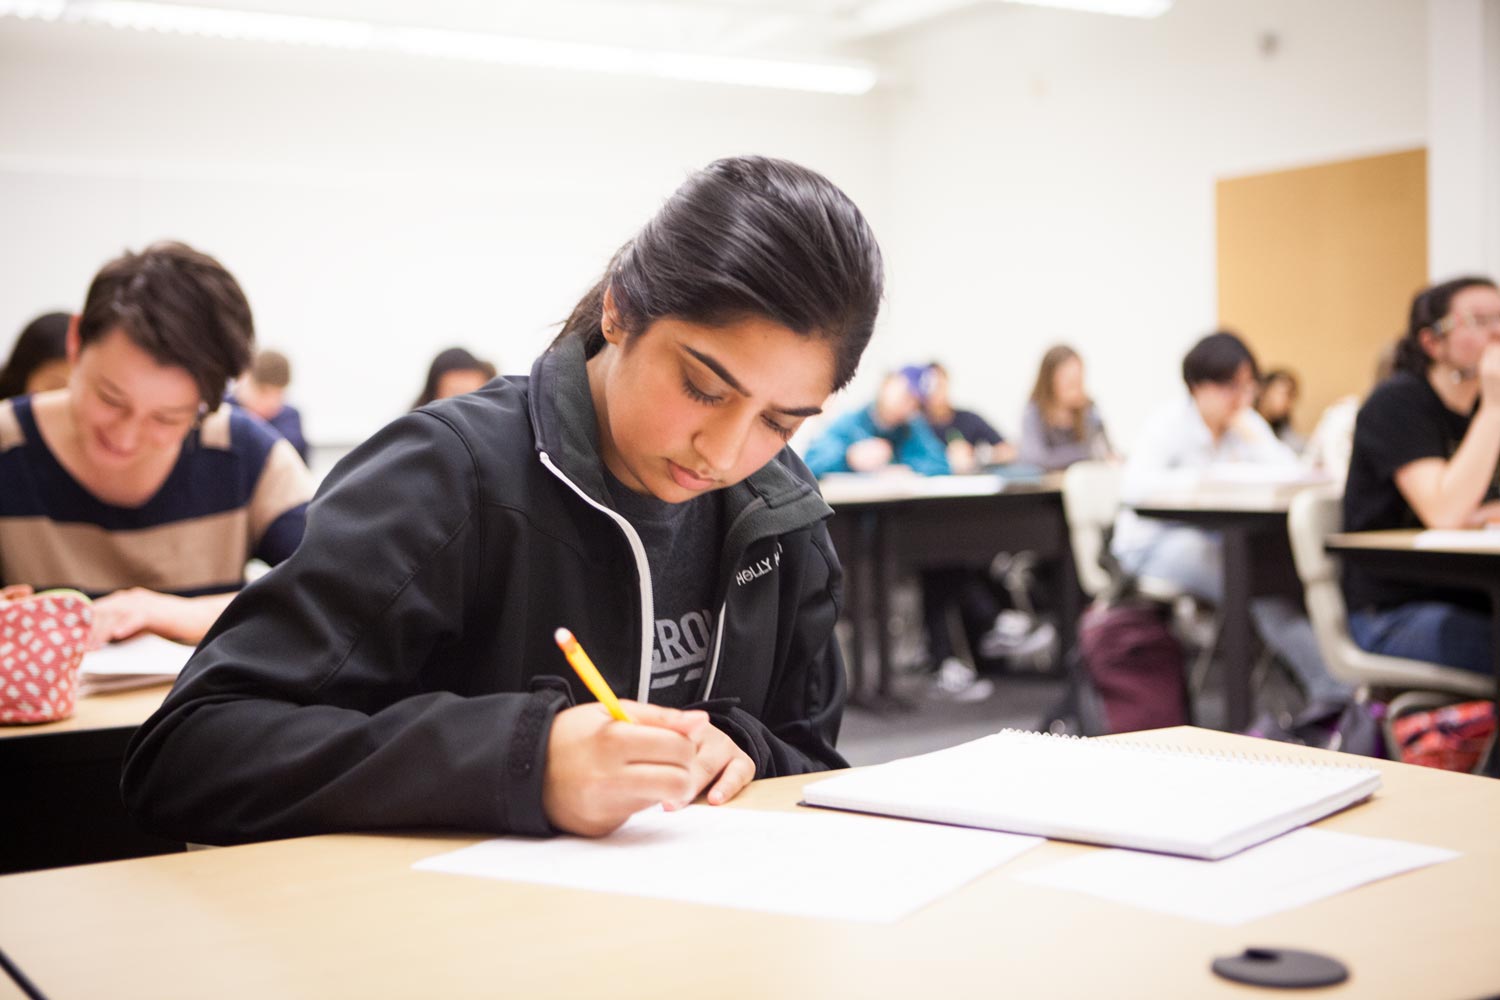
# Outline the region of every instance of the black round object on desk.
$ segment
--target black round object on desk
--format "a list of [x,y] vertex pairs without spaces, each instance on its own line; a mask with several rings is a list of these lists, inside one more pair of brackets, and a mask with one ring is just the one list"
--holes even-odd
[[1312,952],[1282,948],[1250,947],[1239,955],[1219,957],[1212,962],[1212,971],[1221,977],[1246,984],[1279,988],[1306,988],[1328,986],[1343,982],[1348,978],[1348,970],[1342,963],[1330,957]]

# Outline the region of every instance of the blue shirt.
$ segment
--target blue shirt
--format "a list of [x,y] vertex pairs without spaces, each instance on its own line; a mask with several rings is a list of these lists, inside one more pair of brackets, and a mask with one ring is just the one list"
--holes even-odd
[[808,448],[803,460],[815,476],[821,477],[830,473],[851,472],[846,457],[849,446],[876,436],[890,442],[893,451],[892,463],[906,466],[923,475],[945,475],[951,472],[944,446],[923,417],[915,416],[908,423],[885,429],[875,421],[873,405],[848,413],[834,420]]

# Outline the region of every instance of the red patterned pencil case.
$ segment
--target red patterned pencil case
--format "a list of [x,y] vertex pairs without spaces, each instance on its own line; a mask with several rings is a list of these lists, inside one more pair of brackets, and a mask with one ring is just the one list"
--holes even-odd
[[93,613],[88,597],[75,591],[48,591],[0,604],[0,724],[46,723],[69,717],[75,709],[79,666],[86,650]]

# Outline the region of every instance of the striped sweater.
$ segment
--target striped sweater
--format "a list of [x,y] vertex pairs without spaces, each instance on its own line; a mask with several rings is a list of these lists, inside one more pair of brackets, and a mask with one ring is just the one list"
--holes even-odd
[[0,402],[0,584],[28,583],[37,588],[71,587],[96,597],[131,585],[183,596],[231,592],[243,587],[246,562],[253,557],[274,565],[289,557],[301,540],[312,487],[310,475],[291,445],[247,413],[226,405],[208,416],[187,436],[176,464],[157,493],[140,507],[120,507],[100,501],[66,471],[38,432],[29,396]]

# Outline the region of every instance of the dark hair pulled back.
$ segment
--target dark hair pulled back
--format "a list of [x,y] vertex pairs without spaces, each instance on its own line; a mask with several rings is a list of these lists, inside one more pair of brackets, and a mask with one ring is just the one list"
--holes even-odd
[[837,187],[817,172],[782,160],[747,155],[719,160],[691,176],[640,231],[615,254],[602,277],[575,307],[556,341],[580,335],[590,357],[605,344],[601,321],[605,292],[610,291],[620,322],[630,336],[640,335],[656,320],[668,316],[717,327],[751,316],[767,318],[803,336],[831,342],[835,360],[835,390],[849,383],[872,333],[883,288],[883,259],[872,232],[856,205]]

